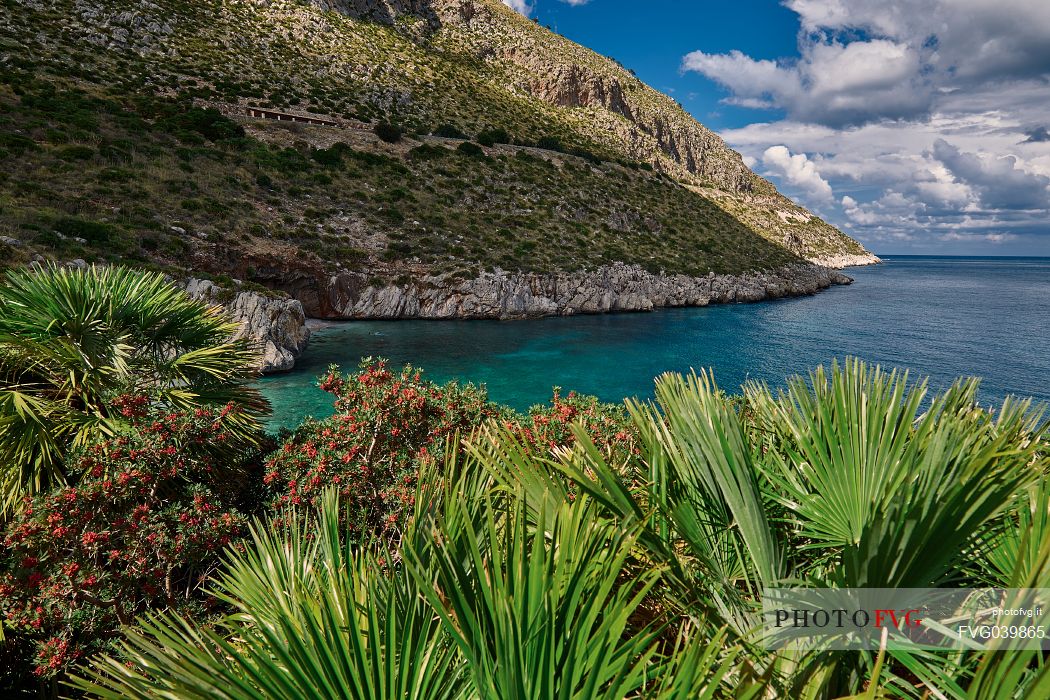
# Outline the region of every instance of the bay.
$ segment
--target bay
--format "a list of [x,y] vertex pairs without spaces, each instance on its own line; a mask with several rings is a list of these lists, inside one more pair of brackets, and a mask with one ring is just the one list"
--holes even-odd
[[329,416],[332,398],[315,387],[315,379],[331,362],[351,371],[362,357],[383,356],[395,366],[410,362],[435,381],[459,380],[486,384],[491,399],[520,409],[549,400],[554,385],[618,402],[629,396],[651,397],[654,377],[663,372],[711,367],[720,386],[732,392],[749,378],[780,386],[788,375],[805,373],[820,363],[851,356],[929,377],[933,390],[943,390],[958,376],[982,376],[981,403],[997,405],[1008,393],[1050,402],[1050,258],[967,258],[887,256],[883,265],[845,270],[856,282],[850,286],[833,288],[814,296],[748,304],[660,310],[650,313],[583,316],[519,321],[354,321],[318,330],[293,372],[263,378],[259,385],[274,407],[270,428],[295,427],[305,415]]

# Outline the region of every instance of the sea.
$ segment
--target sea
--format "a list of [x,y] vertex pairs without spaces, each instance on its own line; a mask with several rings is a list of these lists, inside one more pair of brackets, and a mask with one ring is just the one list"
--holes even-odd
[[549,401],[554,387],[595,395],[608,402],[621,402],[627,397],[652,397],[654,376],[710,367],[720,387],[734,393],[744,381],[756,380],[780,387],[789,375],[804,375],[816,366],[852,355],[883,366],[907,369],[911,379],[928,378],[932,391],[945,390],[958,376],[982,377],[979,401],[994,408],[1009,394],[1050,403],[1050,258],[886,256],[883,264],[844,270],[856,281],[812,296],[746,304],[659,310],[654,312],[549,318],[523,321],[349,321],[318,330],[292,372],[264,377],[259,385],[274,407],[269,429],[292,428],[307,416],[322,417],[332,414],[331,396],[316,388],[316,379],[331,363],[351,372],[363,357],[385,357],[394,366],[410,363],[436,382],[455,380],[485,385],[491,400],[522,410]]

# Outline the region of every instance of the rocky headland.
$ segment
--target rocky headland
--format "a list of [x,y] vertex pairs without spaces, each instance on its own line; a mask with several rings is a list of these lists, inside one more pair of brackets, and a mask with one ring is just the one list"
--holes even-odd
[[862,254],[851,254],[847,253],[830,255],[815,259],[810,259],[814,264],[826,267],[838,269],[849,267],[857,267],[880,264],[882,260],[873,254],[866,252]]
[[260,351],[260,372],[267,373],[291,370],[297,358],[306,350],[311,334],[302,305],[298,300],[269,297],[253,291],[238,291],[224,290],[209,280],[190,278],[183,285],[190,296],[222,306],[232,320],[241,325],[236,338],[248,338]]

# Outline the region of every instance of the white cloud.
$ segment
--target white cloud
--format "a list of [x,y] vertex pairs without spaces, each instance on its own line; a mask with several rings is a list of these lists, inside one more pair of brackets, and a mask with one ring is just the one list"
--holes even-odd
[[535,5],[527,0],[502,0],[503,3],[514,10],[525,16],[529,16],[532,12]]
[[781,66],[773,61],[752,59],[736,49],[727,54],[708,54],[701,51],[695,51],[685,56],[682,65],[683,70],[701,73],[733,91],[732,100],[743,100],[749,103],[741,106],[774,106],[776,100],[783,100],[802,91],[799,77],[795,71]]
[[[501,0],[504,4],[527,17],[531,15],[535,8],[535,1],[525,0]],[[591,0],[560,0],[560,2],[576,7],[588,4]]]
[[828,201],[832,199],[833,195],[831,186],[821,175],[815,164],[803,153],[793,154],[783,145],[768,147],[762,155],[762,163],[768,168],[780,175],[789,183],[806,192],[814,198],[821,201]]
[[1050,3],[1045,0],[1004,0],[994,3],[983,0],[848,0],[788,0],[786,6],[798,13],[804,31],[799,34],[799,58],[776,61],[754,59],[736,50],[722,55],[695,51],[683,57],[682,70],[698,72],[726,87],[731,93],[726,102],[752,108],[773,107],[787,110],[792,119],[838,125],[884,119],[910,119],[928,116],[947,93],[992,81],[1005,82],[1040,81],[1050,70]]
[[934,143],[933,156],[948,169],[958,182],[972,187],[979,192],[982,205],[990,209],[1050,209],[1050,176],[1027,172],[1018,158],[1012,155],[982,157],[976,154],[963,152],[943,139],[939,139]]
[[810,43],[803,47],[801,60],[795,61],[756,60],[736,50],[725,54],[712,54],[696,51],[684,56],[682,70],[700,73],[720,84],[732,93],[725,101],[736,106],[755,108],[782,108],[798,120],[832,124],[861,123],[875,117],[898,117],[922,114],[927,109],[933,87],[920,72],[920,54],[909,45],[887,40],[842,42],[836,41]]
[[[798,54],[777,60],[757,59],[735,50],[717,55],[698,51],[685,55],[681,68],[704,75],[727,89],[725,102],[742,107],[783,110],[785,119],[723,131],[722,138],[804,201],[818,206],[828,219],[869,243],[961,245],[1006,244],[1012,252],[1050,253],[1050,117],[1050,0],[784,0],[784,4],[799,15]],[[831,191],[842,197],[831,201]]]
[[965,233],[957,231],[949,231],[938,236],[939,240],[953,242],[973,242],[978,241],[996,244],[1000,244],[1016,240],[1019,237],[1015,234],[1004,232],[991,232],[980,234]]
[[918,53],[907,45],[886,40],[874,40],[845,43],[814,44],[803,67],[807,72],[812,92],[818,95],[832,95],[837,93],[866,92],[876,89],[892,88],[915,73],[919,65]]

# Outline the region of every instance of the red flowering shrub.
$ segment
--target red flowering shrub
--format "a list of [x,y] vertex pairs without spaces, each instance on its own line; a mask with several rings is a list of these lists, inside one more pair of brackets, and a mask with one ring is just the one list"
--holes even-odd
[[273,505],[311,503],[327,486],[337,486],[347,507],[348,525],[356,533],[377,534],[395,540],[412,509],[419,467],[425,462],[442,458],[445,439],[459,431],[465,435],[487,418],[502,415],[503,409],[488,402],[485,390],[479,387],[454,383],[440,385],[421,379],[420,373],[408,365],[396,372],[389,370],[384,360],[365,359],[356,373],[342,376],[334,365],[320,380],[319,387],[335,395],[336,414],[327,420],[307,422],[268,460],[264,480],[271,490]]
[[272,492],[272,505],[311,503],[327,487],[336,485],[348,507],[349,528],[365,537],[376,533],[395,544],[413,507],[419,469],[426,462],[442,458],[445,439],[457,431],[466,435],[488,418],[499,418],[531,448],[548,452],[558,446],[570,446],[574,440],[569,425],[580,421],[599,448],[620,462],[638,453],[634,431],[624,409],[573,392],[563,399],[556,389],[551,406],[535,406],[526,417],[489,402],[483,388],[452,383],[441,386],[424,380],[410,365],[394,373],[383,360],[364,359],[357,373],[342,376],[334,366],[318,381],[321,388],[335,395],[336,414],[331,418],[304,424],[267,462],[264,480]]
[[201,410],[191,413],[147,413],[145,400],[123,398],[116,406],[132,425],[126,433],[74,452],[69,462],[73,475],[79,477],[75,487],[62,487],[32,501],[8,524],[3,541],[6,551],[0,562],[0,605],[9,627],[36,641],[36,675],[49,676],[66,669],[75,659],[99,649],[118,634],[119,624],[127,624],[147,608],[168,607],[204,610],[208,605],[197,589],[218,563],[220,551],[243,533],[246,518],[230,506],[228,491],[221,483],[229,472],[216,468],[204,447],[227,440],[226,409],[218,412]]
[[574,422],[582,425],[592,441],[607,457],[621,463],[639,453],[636,430],[625,409],[621,406],[599,402],[597,397],[569,392],[564,398],[560,394],[560,389],[555,386],[552,400],[549,405],[538,405],[531,408],[527,418],[508,422],[507,427],[515,429],[527,445],[542,452],[550,452],[559,447],[569,447],[576,441],[571,429]]

